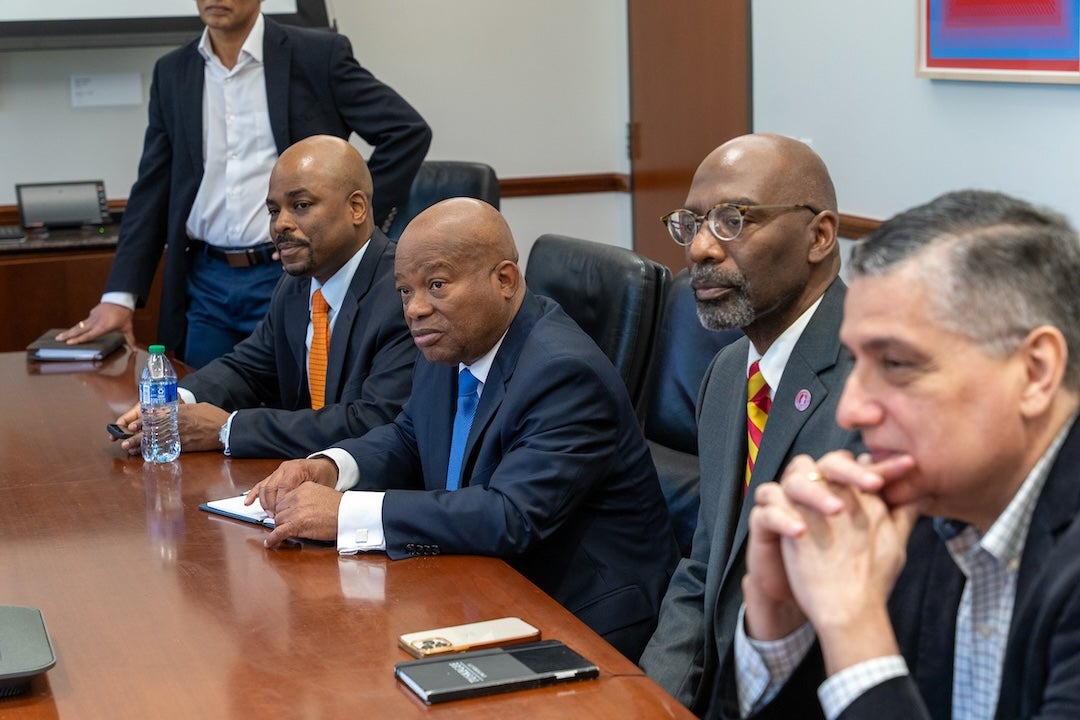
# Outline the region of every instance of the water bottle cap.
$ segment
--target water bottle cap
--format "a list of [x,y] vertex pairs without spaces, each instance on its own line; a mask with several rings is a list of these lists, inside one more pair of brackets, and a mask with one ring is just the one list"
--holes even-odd
[[165,350],[165,345],[155,344],[157,345],[150,345],[148,349],[150,354],[164,354]]

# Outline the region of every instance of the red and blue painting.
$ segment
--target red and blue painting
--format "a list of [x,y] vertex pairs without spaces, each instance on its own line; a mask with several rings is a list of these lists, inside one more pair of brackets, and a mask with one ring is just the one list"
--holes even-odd
[[920,0],[920,75],[963,79],[1055,82],[1080,82],[1080,0]]

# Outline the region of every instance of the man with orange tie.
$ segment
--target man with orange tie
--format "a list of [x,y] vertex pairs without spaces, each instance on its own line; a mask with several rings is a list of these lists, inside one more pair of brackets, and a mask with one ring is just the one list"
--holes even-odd
[[[299,457],[393,420],[409,395],[416,350],[402,316],[393,276],[395,245],[374,225],[371,213],[372,180],[362,156],[350,143],[332,136],[312,136],[293,145],[280,156],[271,175],[267,200],[271,236],[286,272],[274,291],[269,311],[252,334],[229,353],[181,379],[179,424],[182,451],[220,450],[237,457]],[[138,434],[121,443],[131,453],[139,452],[141,416],[137,404],[116,422]]]
[[800,452],[815,455],[839,447],[859,449],[857,433],[837,427],[834,410],[852,361],[838,341],[846,285],[838,278],[841,262],[837,240],[838,214],[834,187],[824,162],[805,144],[780,135],[756,134],[732,139],[709,154],[697,169],[684,207],[663,218],[674,241],[685,247],[700,321],[709,329],[741,328],[747,337],[730,344],[714,358],[702,382],[697,405],[701,503],[690,557],[681,559],[662,603],[658,626],[639,662],[650,676],[698,715],[715,715],[723,698],[717,697],[716,672],[731,643],[740,604],[749,504],[742,500],[756,485],[776,480],[789,459]]

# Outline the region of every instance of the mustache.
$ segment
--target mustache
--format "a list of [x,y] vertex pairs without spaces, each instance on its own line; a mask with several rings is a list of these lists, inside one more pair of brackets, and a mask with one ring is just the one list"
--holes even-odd
[[290,233],[285,232],[273,237],[272,241],[276,247],[280,247],[280,245],[286,243],[305,244],[304,240],[298,238]]
[[725,269],[715,265],[703,265],[699,264],[691,267],[690,271],[691,287],[697,289],[704,287],[727,287],[738,290],[745,290],[747,286],[747,279],[737,272]]

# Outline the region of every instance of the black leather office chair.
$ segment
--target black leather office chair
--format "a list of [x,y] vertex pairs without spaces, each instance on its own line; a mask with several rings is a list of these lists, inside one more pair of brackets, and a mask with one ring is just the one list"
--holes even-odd
[[422,211],[442,200],[462,196],[480,199],[498,208],[500,199],[500,192],[498,179],[493,168],[483,163],[460,161],[424,161],[413,182],[407,202],[398,208],[385,232],[395,242],[409,222]]
[[594,340],[610,359],[620,374],[636,407],[640,406],[662,298],[670,273],[666,267],[624,248],[560,235],[546,234],[537,239],[529,254],[526,276],[527,285],[533,292],[553,298]]
[[685,557],[689,554],[698,513],[700,477],[697,452],[696,400],[704,373],[713,357],[726,345],[742,336],[740,330],[712,331],[703,328],[697,317],[695,301],[691,290],[688,271],[682,270],[669,282],[658,325],[653,357],[645,392],[644,428],[660,478],[680,547]]

